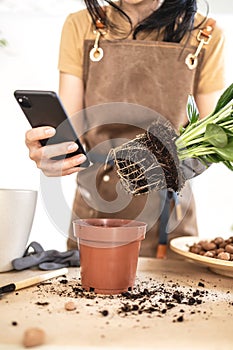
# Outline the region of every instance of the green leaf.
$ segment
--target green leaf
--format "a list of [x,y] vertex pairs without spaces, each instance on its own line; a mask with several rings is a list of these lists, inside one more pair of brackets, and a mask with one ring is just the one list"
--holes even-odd
[[206,138],[208,142],[215,147],[219,147],[221,148],[227,145],[228,141],[228,138],[226,133],[223,128],[218,125],[214,124],[208,124],[206,127],[205,136],[205,140]]
[[213,111],[212,115],[216,113],[222,108],[228,104],[233,98],[233,82],[223,93],[220,97],[215,108],[214,113]]
[[226,161],[221,162],[229,169],[232,171],[233,171],[233,164],[230,163],[232,162]]
[[230,137],[233,136],[233,131],[230,130],[225,127],[222,127],[222,128],[226,134],[227,135]]
[[218,163],[222,161],[222,158],[217,154],[212,154],[204,156],[203,156],[200,158],[204,161],[202,162],[209,163]]
[[7,45],[7,41],[4,39],[0,39],[0,47],[8,46]]
[[185,130],[186,129],[182,126],[180,126],[179,131],[179,135],[181,135]]
[[187,114],[189,122],[192,124],[196,122],[198,120],[199,116],[199,112],[194,98],[193,95],[189,95],[188,98],[186,109]]
[[224,159],[222,160],[224,161],[228,161],[233,162],[233,138],[232,136],[229,140],[228,144],[225,147],[221,148],[215,148],[215,152]]

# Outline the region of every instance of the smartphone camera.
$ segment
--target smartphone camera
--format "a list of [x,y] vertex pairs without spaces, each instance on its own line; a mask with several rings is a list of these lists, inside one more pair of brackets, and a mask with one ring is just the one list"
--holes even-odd
[[31,104],[29,98],[25,96],[20,96],[22,97],[18,97],[18,101],[21,106],[25,108],[31,108]]

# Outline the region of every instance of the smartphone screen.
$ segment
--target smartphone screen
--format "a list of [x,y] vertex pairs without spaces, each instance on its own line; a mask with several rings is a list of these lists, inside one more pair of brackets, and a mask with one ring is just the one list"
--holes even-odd
[[[17,90],[13,93],[24,114],[32,127],[49,126],[56,128],[56,134],[51,138],[40,141],[43,146],[53,144],[57,144],[63,142],[73,141],[77,143],[78,147],[77,151],[67,154],[52,158],[57,160],[71,157],[78,154],[86,154],[84,149],[73,127],[61,102],[58,96],[55,92],[51,91],[23,90]],[[89,165],[89,161],[86,161],[85,164],[80,165],[85,167]]]

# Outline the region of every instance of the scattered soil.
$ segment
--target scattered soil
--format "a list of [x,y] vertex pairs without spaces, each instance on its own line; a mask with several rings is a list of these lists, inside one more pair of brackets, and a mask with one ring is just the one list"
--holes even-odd
[[[37,286],[36,292],[39,298],[52,294],[69,299],[69,302],[73,301],[77,307],[77,312],[79,313],[78,307],[79,303],[75,302],[76,299],[86,300],[85,307],[90,307],[91,311],[90,316],[97,317],[96,312],[107,319],[112,318],[114,314],[117,317],[137,317],[138,322],[140,322],[140,317],[166,317],[173,322],[184,322],[194,315],[200,315],[202,312],[205,319],[211,316],[211,312],[207,315],[205,309],[199,306],[209,300],[216,300],[218,295],[205,289],[205,284],[200,280],[197,284],[197,288],[187,288],[171,281],[164,283],[158,282],[150,278],[142,282],[137,281],[133,289],[118,295],[101,295],[85,291],[82,287],[79,279],[63,277],[62,279],[57,279],[53,284],[43,283]],[[95,306],[95,313],[91,306]]]

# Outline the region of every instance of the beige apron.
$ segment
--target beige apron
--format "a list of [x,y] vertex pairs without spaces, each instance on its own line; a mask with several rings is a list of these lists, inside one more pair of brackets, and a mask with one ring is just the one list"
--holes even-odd
[[[93,41],[85,41],[84,68],[85,100],[85,129],[84,140],[90,157],[93,162],[92,166],[80,172],[77,178],[77,189],[73,209],[73,219],[77,217],[83,218],[92,217],[108,217],[133,219],[144,221],[148,224],[148,231],[145,239],[142,243],[140,254],[144,256],[155,256],[158,243],[158,231],[162,207],[160,194],[156,192],[134,197],[127,194],[120,184],[114,168],[112,164],[104,165],[109,150],[114,147],[144,131],[153,120],[160,114],[171,121],[177,130],[187,122],[186,115],[186,106],[188,94],[195,94],[196,83],[199,74],[201,54],[199,58],[199,63],[195,69],[189,69],[185,63],[186,55],[195,53],[196,47],[181,44],[149,41],[126,40],[113,41],[101,40],[99,44],[103,52],[103,58],[99,61],[93,62],[88,55],[93,47]],[[188,235],[198,235],[194,199],[188,183],[178,198],[182,213],[177,217],[176,206],[172,204],[167,230],[169,240],[175,236]],[[68,243],[68,249],[74,248],[76,243],[73,237],[71,228]]]

